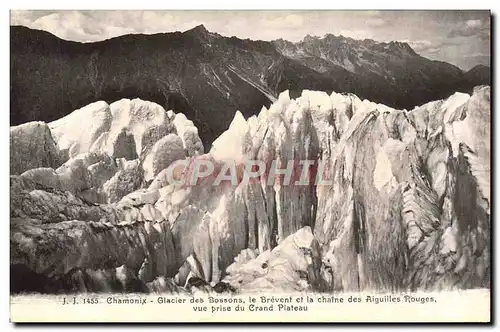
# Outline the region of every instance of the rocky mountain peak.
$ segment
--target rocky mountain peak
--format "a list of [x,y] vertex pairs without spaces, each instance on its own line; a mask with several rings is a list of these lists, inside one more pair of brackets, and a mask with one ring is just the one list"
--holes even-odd
[[392,41],[387,44],[388,45],[388,49],[401,55],[409,55],[413,56],[418,54],[411,48],[411,47],[408,43],[404,42],[396,41]]
[[202,24],[200,24],[198,25],[193,28],[187,31],[192,31],[208,33],[209,32],[207,28]]
[[185,34],[192,35],[203,38],[206,38],[213,34],[202,24],[200,24],[184,32]]
[[308,35],[305,36],[303,40],[303,42],[311,42],[317,40],[321,39],[320,38],[316,36],[312,36],[308,34]]

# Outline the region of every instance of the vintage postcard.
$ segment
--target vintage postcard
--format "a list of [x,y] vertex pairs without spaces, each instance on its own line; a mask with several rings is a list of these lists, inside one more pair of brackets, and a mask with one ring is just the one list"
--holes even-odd
[[491,250],[491,150],[490,11],[193,11],[11,10],[10,19],[10,319],[17,322],[490,322]]

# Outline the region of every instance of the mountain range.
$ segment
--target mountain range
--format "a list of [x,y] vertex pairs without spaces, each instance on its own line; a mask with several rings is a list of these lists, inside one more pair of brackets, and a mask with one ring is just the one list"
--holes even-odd
[[14,125],[36,120],[48,122],[60,118],[85,105],[100,100],[110,103],[125,98],[139,98],[156,102],[166,109],[183,113],[195,123],[206,149],[226,129],[238,110],[247,118],[255,114],[264,106],[269,107],[283,90],[289,90],[291,98],[298,97],[304,89],[353,93],[362,98],[400,109],[411,109],[432,100],[444,99],[457,91],[471,93],[474,86],[490,83],[489,67],[479,66],[466,72],[449,63],[430,60],[417,54],[407,43],[397,42],[382,43],[367,39],[359,40],[328,34],[321,38],[308,36],[296,44],[282,39],[269,42],[220,36],[201,25],[187,31],[146,35],[140,34],[126,35],[98,42],[84,43],[63,40],[47,32],[20,26],[10,26],[10,59],[11,92],[10,123]]

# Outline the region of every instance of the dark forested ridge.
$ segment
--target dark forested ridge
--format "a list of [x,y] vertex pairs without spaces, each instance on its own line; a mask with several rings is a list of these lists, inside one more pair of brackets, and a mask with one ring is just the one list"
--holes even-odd
[[165,108],[185,113],[199,129],[201,139],[207,147],[228,125],[237,109],[247,116],[258,113],[263,106],[269,106],[281,91],[288,89],[292,98],[305,89],[354,93],[360,97],[401,109],[409,109],[429,101],[443,98],[457,91],[471,92],[474,85],[490,83],[489,67],[478,66],[466,72],[448,63],[429,60],[417,54],[405,43],[378,43],[370,40],[358,41],[340,36],[327,35],[323,38],[307,38],[296,44],[281,40],[271,42],[244,40],[233,37],[224,37],[208,31],[201,25],[185,32],[146,35],[126,35],[95,43],[81,43],[63,40],[49,33],[20,26],[11,26],[11,39],[11,92],[10,123],[14,125],[35,120],[52,121],[94,101],[104,100],[109,103],[124,98],[139,98],[156,102]]

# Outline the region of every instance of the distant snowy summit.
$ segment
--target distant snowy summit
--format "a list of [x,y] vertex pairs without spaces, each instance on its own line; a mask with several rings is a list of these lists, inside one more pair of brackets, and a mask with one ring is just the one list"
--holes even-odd
[[286,56],[297,60],[303,64],[320,72],[327,72],[339,67],[343,68],[347,71],[360,74],[370,72],[386,77],[394,77],[394,82],[396,82],[395,72],[390,68],[398,63],[412,60],[411,58],[418,59],[420,56],[412,49],[408,43],[402,42],[377,42],[370,39],[360,40],[331,34],[327,34],[323,37],[313,37],[308,35],[301,42],[294,43],[281,39],[273,41],[279,52]]

